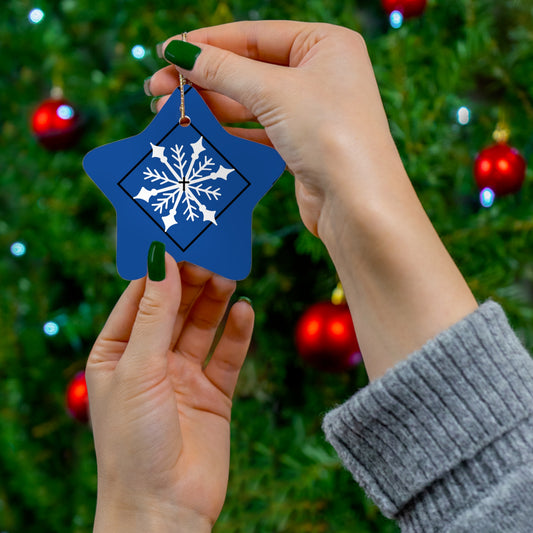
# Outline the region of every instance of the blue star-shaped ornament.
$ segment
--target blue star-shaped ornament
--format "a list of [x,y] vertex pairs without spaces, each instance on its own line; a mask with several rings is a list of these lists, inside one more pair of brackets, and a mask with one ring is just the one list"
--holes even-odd
[[258,202],[276,181],[285,168],[285,163],[276,151],[269,147],[228,134],[218,122],[196,90],[185,85],[185,108],[191,119],[190,126],[181,126],[179,122],[180,90],[176,90],[146,129],[138,135],[96,148],[86,155],[83,162],[85,171],[113,204],[117,213],[117,266],[119,274],[126,279],[136,279],[144,276],[147,270],[146,259],[151,242],[157,240],[165,243],[166,248],[177,261],[188,261],[231,279],[244,279],[251,269],[251,226],[252,212]]

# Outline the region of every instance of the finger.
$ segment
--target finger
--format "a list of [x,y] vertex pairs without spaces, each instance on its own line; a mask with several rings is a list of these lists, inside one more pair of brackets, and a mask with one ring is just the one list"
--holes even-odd
[[189,312],[183,327],[181,334],[176,343],[176,351],[202,365],[207,357],[219,325],[223,318],[229,301],[236,287],[236,282],[214,274],[206,283],[202,291]]
[[[221,94],[197,88],[205,102],[221,122],[245,122],[257,120],[249,110],[237,102]],[[169,95],[179,86],[179,74],[174,65],[169,65],[154,73],[153,76],[146,81],[145,88],[151,96],[158,97]]]
[[181,287],[178,267],[175,260],[166,252],[164,261],[165,267],[165,278],[160,281],[154,281],[147,277],[144,293],[139,303],[137,315],[131,333],[129,342],[123,357],[125,361],[139,362],[145,364],[148,360],[150,364],[158,362],[166,364],[166,356],[169,349],[174,325],[181,298]]
[[230,98],[221,94],[211,91],[200,89],[200,93],[203,99],[220,122],[234,123],[241,122],[257,122],[257,118],[246,108],[241,104]]
[[171,343],[171,348],[175,349],[176,344],[188,315],[193,305],[202,291],[206,283],[213,277],[213,273],[206,269],[191,263],[184,262],[180,264],[181,289],[182,293],[180,306],[178,312],[175,323]]
[[[234,123],[253,122],[257,122],[257,118],[247,109],[237,102],[223,95],[209,91],[198,89],[201,96],[219,122]],[[155,98],[154,100],[155,112],[159,112],[164,105],[168,100],[172,92],[177,86],[163,88],[154,93]],[[152,90],[152,86],[160,87],[155,81],[151,83],[150,90]]]
[[[196,60],[192,71],[181,70],[188,80],[197,86],[220,93],[238,102],[251,111],[253,115],[259,117],[260,113],[255,110],[258,102],[264,103],[270,87],[278,88],[283,86],[281,73],[285,74],[285,68],[253,60],[223,49],[214,47],[206,44],[201,44],[202,50]],[[175,58],[175,62],[179,63],[179,58]]]
[[264,129],[254,128],[228,127],[223,128],[232,135],[245,139],[260,143],[268,146],[273,147],[273,145],[269,138]]
[[[295,41],[300,40],[319,26],[295,21],[244,21],[198,29],[187,33],[187,40],[195,44],[204,44],[227,50],[244,57],[263,62],[291,66],[291,53],[294,49]],[[166,45],[168,41],[163,46],[163,50]]]
[[165,95],[163,96],[154,98],[151,102],[150,105],[151,110],[154,114],[159,112],[163,107],[166,103],[170,97],[170,95]]
[[240,370],[244,362],[249,346],[252,334],[254,321],[254,313],[251,305],[244,301],[240,301],[233,305],[228,317],[223,334],[204,372],[210,381],[226,395],[231,399],[235,388]]
[[92,364],[106,360],[115,360],[120,357],[120,353],[115,350],[111,351],[107,349],[115,343],[127,343],[129,339],[136,316],[145,285],[145,277],[131,282],[121,296],[107,320],[95,343],[94,347],[89,357],[88,364]]
[[[224,129],[230,134],[245,139],[263,144],[272,147],[273,145],[265,130],[261,128],[247,128],[241,127],[225,126]],[[156,100],[154,104],[155,106],[154,112],[158,113],[162,108],[170,96],[164,96]],[[218,120],[223,122],[220,118]]]
[[102,397],[108,383],[107,378],[111,375],[122,356],[130,336],[138,309],[139,302],[144,291],[145,279],[143,278],[131,282],[121,296],[107,320],[94,345],[87,360],[85,376],[89,395],[92,403],[99,400],[96,398]]
[[[232,135],[245,139],[260,143],[272,147],[274,146],[263,128],[248,128],[227,126],[223,128]],[[157,113],[160,111],[167,101],[170,95],[167,95],[156,99],[154,103],[155,109],[152,110]],[[221,122],[239,122],[240,120],[236,117],[231,117],[227,115],[217,116],[217,119]],[[245,118],[244,114],[241,118]]]
[[145,92],[151,96],[159,96],[171,94],[179,85],[179,73],[173,65],[169,65],[155,72],[147,82],[145,82]]

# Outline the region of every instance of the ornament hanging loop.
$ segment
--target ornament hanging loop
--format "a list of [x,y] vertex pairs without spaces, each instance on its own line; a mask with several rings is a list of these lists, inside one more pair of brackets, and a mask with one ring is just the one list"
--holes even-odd
[[507,114],[503,108],[499,108],[498,112],[499,118],[495,129],[492,135],[493,139],[496,143],[507,143],[511,133],[510,128],[507,121]]
[[[180,114],[179,125],[183,127],[188,127],[191,123],[191,119],[186,115],[185,110],[185,101],[184,86],[187,81],[181,73],[179,75],[179,85],[181,98],[180,105]],[[182,35],[182,39],[185,43],[187,40],[186,38],[187,34],[185,31]]]
[[492,135],[494,141],[498,143],[505,143],[508,141],[510,134],[510,129],[504,121],[500,121],[497,125],[495,130]]
[[336,287],[332,292],[331,296],[331,300],[332,304],[337,305],[345,304],[346,300],[344,292],[342,285],[343,284],[339,281]]

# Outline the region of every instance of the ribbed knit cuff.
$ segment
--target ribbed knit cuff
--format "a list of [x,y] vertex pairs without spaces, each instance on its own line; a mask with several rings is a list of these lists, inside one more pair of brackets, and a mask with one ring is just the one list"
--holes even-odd
[[[513,332],[501,307],[493,302],[487,302],[470,315],[439,335],[379,379],[360,391],[344,404],[327,414],[322,425],[327,438],[335,448],[346,467],[386,516],[415,521],[421,505],[444,522],[449,521],[446,512],[457,510],[460,501],[487,490],[487,484],[498,482],[498,476],[511,474],[527,453],[531,461],[531,428],[524,430],[533,413],[533,361]],[[410,530],[429,531],[434,529],[422,529],[414,525]]]

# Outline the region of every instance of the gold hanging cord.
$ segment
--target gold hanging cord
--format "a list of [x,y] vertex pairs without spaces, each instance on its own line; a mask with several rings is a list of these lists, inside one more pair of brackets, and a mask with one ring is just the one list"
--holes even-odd
[[[185,114],[185,101],[184,86],[187,81],[181,73],[179,75],[179,83],[181,99],[180,106],[180,118],[179,122],[180,126],[184,126],[185,127],[190,125],[191,121],[190,117]],[[185,31],[182,35],[182,39],[185,43],[187,34]]]

